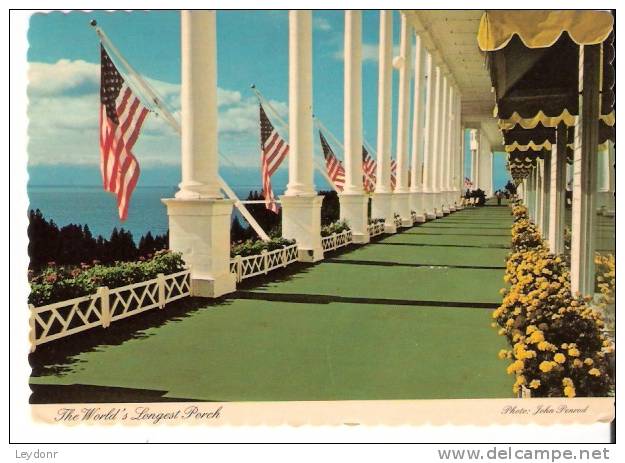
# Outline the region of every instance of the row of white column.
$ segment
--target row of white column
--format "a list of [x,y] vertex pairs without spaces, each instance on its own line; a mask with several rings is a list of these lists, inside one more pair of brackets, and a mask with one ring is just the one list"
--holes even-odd
[[[399,215],[402,226],[412,226],[411,212],[415,210],[418,222],[439,217],[456,209],[461,189],[462,142],[460,120],[460,95],[450,76],[443,71],[439,53],[435,50],[426,51],[419,36],[408,23],[407,18],[402,14],[400,38],[400,56],[392,63],[392,11],[382,11],[380,21],[379,75],[378,84],[377,182],[372,201],[372,216],[385,219],[386,232],[396,232],[395,214]],[[397,171],[395,191],[391,189],[391,127],[392,67],[393,63],[399,69],[398,111],[396,153]],[[413,97],[412,143],[409,147],[410,113],[410,83],[412,77],[414,83]],[[416,46],[413,54],[412,47],[412,34],[416,35]]]
[[[400,57],[395,61],[400,76],[397,139],[397,180],[395,190],[391,189],[391,121],[392,99],[392,11],[381,11],[378,108],[377,181],[373,199],[373,216],[384,218],[387,232],[395,232],[395,214],[400,214],[402,226],[412,225],[411,210],[415,210],[422,221],[454,210],[461,183],[453,181],[461,176],[460,96],[443,70],[435,52],[426,52],[417,36],[414,54],[414,114],[412,124],[412,150],[409,160],[410,86],[412,75],[412,29],[402,14]],[[194,295],[214,297],[235,291],[235,281],[229,270],[229,232],[233,201],[224,199],[220,192],[218,176],[216,18],[214,11],[181,11],[182,119],[182,180],[175,198],[163,199],[169,216],[170,249],[181,252],[192,273],[192,291]],[[316,261],[323,258],[320,232],[322,199],[315,190],[313,176],[312,60],[312,12],[304,10],[289,11],[289,181],[284,195],[280,197],[282,208],[282,235],[297,240],[301,261]],[[360,11],[345,11],[344,133],[346,184],[341,197],[341,216],[349,221],[356,241],[367,242],[367,197],[363,188],[362,151],[362,20]],[[410,187],[408,183],[408,165],[412,166]],[[423,97],[423,82],[427,82],[426,101]]]
[[470,177],[473,184],[473,189],[480,189],[484,191],[487,197],[493,196],[493,159],[494,155],[492,151],[491,146],[487,138],[481,129],[472,129],[470,134],[471,148],[471,164]]

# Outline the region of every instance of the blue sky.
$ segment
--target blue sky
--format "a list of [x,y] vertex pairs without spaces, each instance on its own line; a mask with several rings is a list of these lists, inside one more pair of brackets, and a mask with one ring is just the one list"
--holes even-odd
[[[54,13],[33,15],[30,22],[28,60],[30,64],[29,109],[29,162],[30,166],[57,165],[97,165],[99,161],[97,138],[97,119],[99,72],[99,46],[97,36],[88,24],[90,19],[95,19],[132,65],[154,85],[175,112],[179,111],[180,59],[180,28],[179,13],[175,11],[130,12]],[[288,109],[288,11],[222,11],[217,14],[219,107],[220,111],[219,149],[239,166],[254,167],[259,164],[257,106],[249,85],[254,83],[285,117]],[[313,93],[315,114],[342,140],[343,125],[343,11],[314,11],[313,16]],[[365,137],[374,147],[377,121],[377,74],[378,10],[363,12],[363,120]],[[179,138],[161,121],[151,115],[134,150],[144,170],[152,168],[179,164]],[[396,49],[399,42],[399,13],[394,16],[394,40]],[[395,71],[393,94],[396,106],[398,76]]]

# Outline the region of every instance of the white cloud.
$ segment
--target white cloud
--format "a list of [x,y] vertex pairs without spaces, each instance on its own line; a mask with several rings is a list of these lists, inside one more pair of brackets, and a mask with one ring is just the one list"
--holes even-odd
[[324,18],[320,17],[315,17],[313,21],[313,27],[321,31],[328,31],[332,30],[332,27],[328,20]]
[[[379,59],[379,44],[362,43],[361,52],[362,60],[363,64],[372,63],[377,63]],[[333,57],[336,59],[341,61],[344,60],[344,55],[343,48],[334,52]],[[399,46],[395,45],[393,48],[393,56],[399,55]]]
[[[29,163],[34,164],[56,164],[60,163],[95,164],[99,163],[98,132],[98,119],[100,74],[99,65],[82,61],[61,60],[56,63],[31,63],[29,70],[29,105],[28,109],[29,125]],[[257,165],[259,138],[258,106],[256,98],[251,96],[244,98],[240,91],[218,88],[220,150],[243,165]],[[180,139],[164,119],[152,113],[146,120],[135,150],[143,165],[152,163],[159,164],[179,164]],[[172,83],[145,78],[176,119],[180,121],[180,85]],[[272,105],[281,117],[287,117],[288,107],[285,102],[271,101]],[[142,95],[147,103],[150,97]]]

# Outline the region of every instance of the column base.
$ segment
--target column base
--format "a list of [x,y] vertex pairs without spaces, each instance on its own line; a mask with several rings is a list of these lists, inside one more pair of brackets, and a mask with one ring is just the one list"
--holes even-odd
[[422,223],[426,221],[425,210],[423,200],[423,195],[420,191],[410,192],[410,200],[409,200],[411,211],[416,211],[416,223]]
[[380,193],[374,192],[372,199],[372,218],[382,218],[385,220],[384,227],[385,233],[390,234],[396,233],[397,230],[394,219],[393,198],[394,193],[390,192]]
[[399,214],[401,221],[401,227],[403,228],[412,227],[412,220],[410,206],[410,192],[394,192],[392,197],[393,205],[393,212]]
[[191,270],[191,292],[193,296],[214,298],[236,291],[236,277],[230,273],[230,229],[232,208],[235,201],[223,199],[193,199],[169,198],[161,200],[167,208],[170,235],[169,240],[170,249],[181,253],[184,260]]
[[236,289],[236,276],[230,273],[227,275],[223,275],[218,278],[191,278],[191,295],[195,297],[199,297],[216,298],[226,294],[233,293]]
[[363,193],[344,193],[339,194],[340,206],[340,216],[341,220],[345,220],[348,224],[352,232],[353,242],[360,244],[368,243],[370,239],[368,232],[367,207],[368,207],[368,196]]
[[323,198],[316,194],[305,194],[307,195],[290,196],[286,195],[280,196],[281,204],[283,209],[282,216],[282,237],[289,239],[293,239],[297,242],[299,253],[298,260],[302,262],[315,262],[323,259],[323,251],[321,241],[321,205]]

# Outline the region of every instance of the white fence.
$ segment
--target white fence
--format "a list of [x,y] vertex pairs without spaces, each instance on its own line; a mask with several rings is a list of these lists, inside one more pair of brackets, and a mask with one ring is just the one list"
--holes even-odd
[[368,229],[369,237],[373,237],[378,236],[384,233],[384,222],[376,222],[368,225]]
[[38,345],[61,338],[99,326],[106,328],[113,322],[157,307],[161,309],[168,303],[190,295],[190,270],[184,270],[170,275],[159,274],[157,278],[112,289],[105,287],[100,287],[95,294],[84,296],[39,307],[30,306],[30,331],[31,351],[35,350]]
[[352,243],[353,239],[351,230],[345,230],[340,233],[334,233],[331,235],[322,238],[322,248],[324,252],[328,251],[332,251]]
[[238,255],[231,259],[230,264],[230,272],[236,275],[236,281],[240,282],[244,279],[267,273],[278,268],[282,268],[298,260],[298,253],[297,244],[293,244],[282,248],[271,251],[262,250],[260,254],[242,257]]

